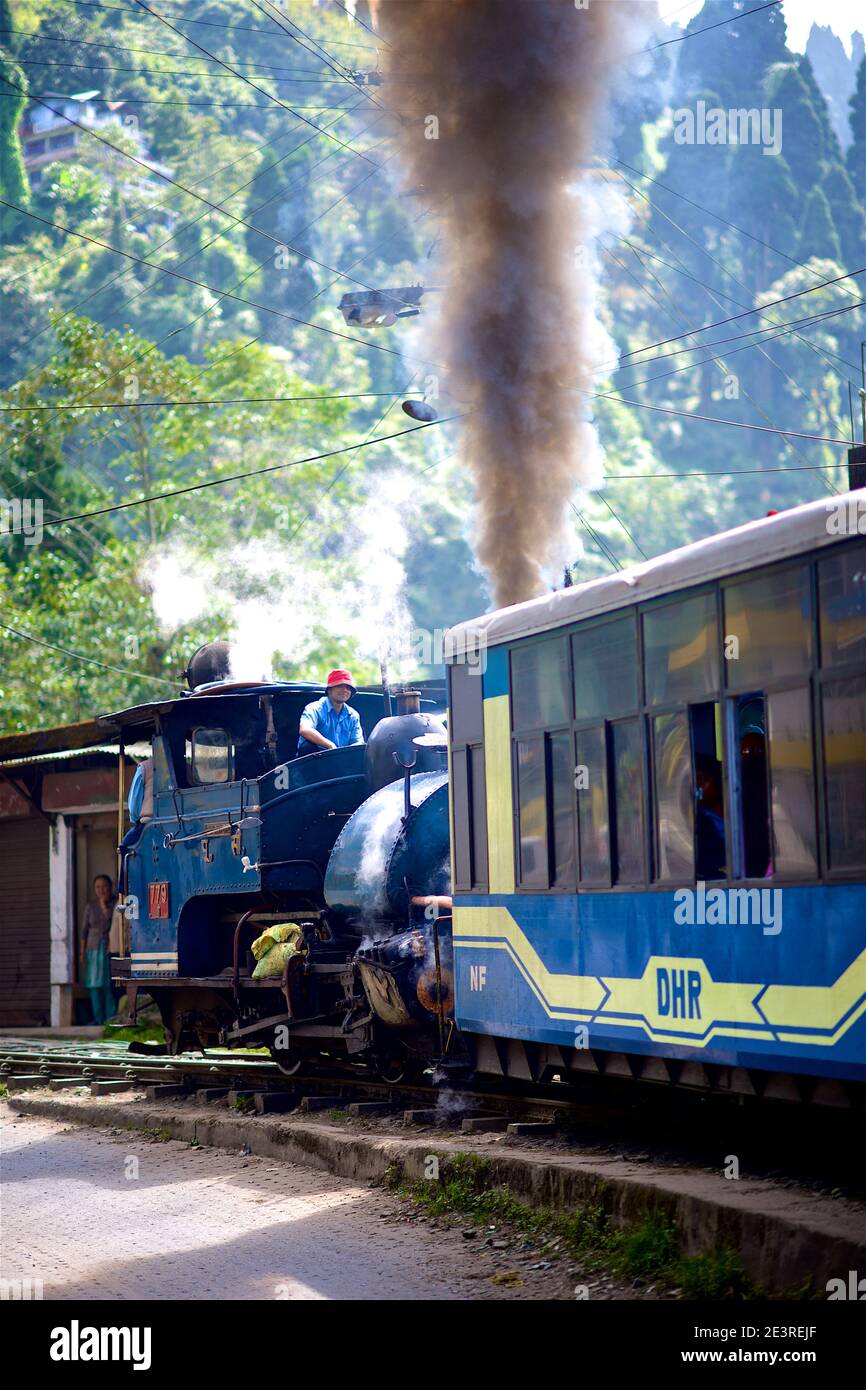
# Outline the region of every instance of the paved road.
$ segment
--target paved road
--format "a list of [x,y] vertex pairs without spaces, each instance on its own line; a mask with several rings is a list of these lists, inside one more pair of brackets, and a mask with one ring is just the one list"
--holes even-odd
[[564,1297],[540,1274],[514,1289],[491,1284],[496,1271],[515,1267],[513,1256],[480,1249],[481,1240],[465,1241],[458,1230],[432,1230],[425,1222],[407,1220],[407,1206],[392,1196],[307,1168],[171,1141],[149,1140],[123,1132],[66,1127],[52,1120],[3,1117],[2,1199],[3,1217],[2,1277],[42,1279],[45,1299],[295,1299],[420,1300]]

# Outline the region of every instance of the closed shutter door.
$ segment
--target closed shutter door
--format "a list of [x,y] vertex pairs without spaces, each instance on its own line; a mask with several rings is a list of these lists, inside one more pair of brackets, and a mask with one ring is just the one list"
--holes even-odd
[[0,1026],[38,1025],[50,1023],[49,827],[45,819],[0,821]]

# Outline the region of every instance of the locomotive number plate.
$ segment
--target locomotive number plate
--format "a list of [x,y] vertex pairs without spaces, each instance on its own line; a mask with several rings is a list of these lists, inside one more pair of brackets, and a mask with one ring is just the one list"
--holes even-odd
[[148,882],[148,916],[152,919],[169,918],[169,884],[165,882]]

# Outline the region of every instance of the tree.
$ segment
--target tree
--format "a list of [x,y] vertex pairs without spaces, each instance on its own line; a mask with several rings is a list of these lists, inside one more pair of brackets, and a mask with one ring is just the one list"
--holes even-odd
[[862,263],[864,244],[864,212],[862,204],[858,201],[853,185],[844,165],[834,162],[824,180],[822,187],[832,214],[841,249],[843,264],[852,270]]
[[[696,94],[705,89],[718,91],[723,108],[758,105],[764,75],[773,64],[791,60],[786,45],[786,27],[781,5],[752,15],[741,24],[734,22],[745,10],[755,7],[746,0],[707,0],[702,10],[689,21],[684,33],[695,36],[682,45],[677,76],[677,85],[681,93]],[[702,34],[696,32],[726,19],[734,21]]]
[[841,263],[841,250],[832,215],[826,195],[821,187],[814,187],[807,198],[797,248],[797,258],[802,261],[817,257]]
[[866,201],[866,57],[858,68],[856,89],[849,103],[852,141],[847,153],[847,166],[851,179],[861,201]]
[[0,0],[0,48],[5,48],[9,54],[15,53],[20,41],[18,35],[8,32],[15,27],[9,0]]
[[[767,102],[782,111],[782,152],[797,188],[803,190],[803,196],[820,181],[824,174],[827,151],[825,126],[814,107],[807,84],[797,66],[790,64],[773,71],[767,85]],[[816,86],[815,91],[824,105]]]
[[842,151],[830,117],[830,112],[825,98],[816,80],[812,64],[808,56],[804,53],[797,64],[797,70],[806,87],[810,102],[821,126],[823,141],[823,153],[825,161],[829,163],[842,161]]
[[[18,130],[20,119],[26,100],[26,80],[21,68],[0,50],[0,90],[3,94],[0,104],[0,197],[19,207],[26,207],[29,200],[29,185],[24,167]],[[1,208],[0,213],[0,235],[4,241],[14,239],[22,229],[25,220],[20,213],[9,208]]]

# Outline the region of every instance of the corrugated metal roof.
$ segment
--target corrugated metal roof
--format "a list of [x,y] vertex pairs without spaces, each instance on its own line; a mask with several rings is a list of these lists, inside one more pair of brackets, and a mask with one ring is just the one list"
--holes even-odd
[[105,731],[93,719],[46,729],[0,735],[0,762],[18,756],[42,754],[55,751],[79,749],[105,743]]
[[[106,754],[116,758],[118,751],[118,744],[100,744],[78,749],[67,749],[4,760],[0,761],[0,770],[65,762],[95,754]],[[138,743],[125,746],[125,753],[138,762],[151,754],[150,744]]]

